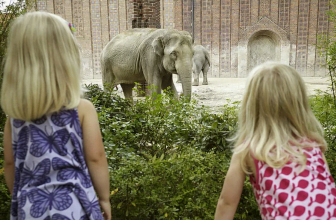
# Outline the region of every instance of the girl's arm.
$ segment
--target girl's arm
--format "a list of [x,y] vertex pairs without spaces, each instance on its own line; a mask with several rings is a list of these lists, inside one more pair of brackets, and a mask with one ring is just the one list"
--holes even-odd
[[11,127],[9,118],[7,118],[6,123],[4,129],[4,141],[3,139],[4,145],[4,161],[5,177],[6,183],[12,196],[14,184],[15,170],[15,164],[13,150],[12,146]]
[[232,157],[229,169],[225,178],[224,184],[222,190],[217,206],[215,216],[215,220],[229,220],[233,219],[240,199],[246,175],[241,168],[240,161],[240,156],[235,153]]
[[105,215],[109,215],[106,219],[110,219],[111,214],[109,197],[110,195],[110,191],[109,174],[108,165],[102,140],[97,113],[93,105],[90,101],[82,99],[78,107],[78,110],[80,117],[82,116],[81,120],[83,135],[84,155],[95,190],[98,195],[100,205],[102,206]]

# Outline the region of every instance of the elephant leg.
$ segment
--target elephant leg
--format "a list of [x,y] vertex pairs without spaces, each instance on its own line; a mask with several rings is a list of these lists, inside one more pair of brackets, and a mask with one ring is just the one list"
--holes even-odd
[[194,71],[194,77],[193,75],[194,79],[194,80],[192,84],[194,86],[198,86],[199,84],[199,75],[201,70],[202,69],[197,66],[199,65],[196,65],[196,67]]
[[181,83],[181,80],[179,75],[177,73],[178,78],[176,82],[177,83]]
[[178,94],[175,86],[173,82],[173,76],[171,75],[169,76],[167,76],[163,77],[162,82],[162,89],[165,90],[172,92],[172,93],[177,99],[178,95]]
[[203,75],[203,81],[202,85],[208,85],[207,75],[209,68],[209,63],[207,62],[203,67],[203,71],[202,69]]
[[121,84],[121,88],[122,87],[125,98],[128,99],[133,100],[132,91],[132,90],[135,85],[134,83],[132,84]]

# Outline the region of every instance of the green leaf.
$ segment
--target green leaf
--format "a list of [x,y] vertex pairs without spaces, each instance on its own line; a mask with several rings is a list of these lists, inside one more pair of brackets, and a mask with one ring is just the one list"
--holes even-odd
[[120,209],[123,203],[124,202],[120,202],[117,206],[117,209]]

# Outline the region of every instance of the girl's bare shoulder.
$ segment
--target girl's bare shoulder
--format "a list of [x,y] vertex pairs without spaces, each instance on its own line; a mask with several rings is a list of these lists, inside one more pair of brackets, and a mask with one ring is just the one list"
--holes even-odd
[[90,114],[92,114],[92,112],[96,112],[94,105],[88,100],[86,99],[81,99],[79,104],[77,108],[79,118],[81,125],[85,117],[89,115]]

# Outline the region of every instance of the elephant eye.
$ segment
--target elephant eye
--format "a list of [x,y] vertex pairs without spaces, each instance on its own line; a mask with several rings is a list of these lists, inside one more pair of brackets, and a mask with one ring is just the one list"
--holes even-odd
[[172,51],[170,54],[174,59],[175,57],[176,59],[177,55],[176,51]]

